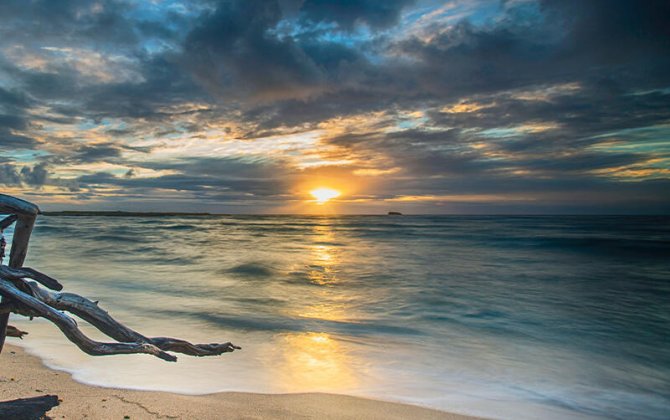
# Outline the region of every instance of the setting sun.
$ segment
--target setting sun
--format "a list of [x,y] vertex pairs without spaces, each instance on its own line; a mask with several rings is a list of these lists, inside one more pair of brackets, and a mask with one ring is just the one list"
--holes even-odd
[[337,197],[342,194],[338,191],[330,188],[322,187],[310,191],[310,193],[316,200],[317,204],[323,204],[332,199]]

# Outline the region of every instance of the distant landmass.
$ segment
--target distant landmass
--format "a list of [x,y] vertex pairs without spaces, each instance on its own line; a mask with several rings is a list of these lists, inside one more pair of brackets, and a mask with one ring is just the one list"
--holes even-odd
[[389,214],[387,215],[394,216],[398,216],[403,214],[400,212],[391,211],[387,213]]
[[178,216],[229,216],[226,214],[215,214],[204,212],[139,212],[117,211],[45,211],[41,214],[48,216],[100,216],[123,217],[155,217]]

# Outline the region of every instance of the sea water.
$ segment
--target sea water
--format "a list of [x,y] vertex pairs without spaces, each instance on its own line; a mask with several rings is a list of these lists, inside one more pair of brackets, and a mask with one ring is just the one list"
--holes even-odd
[[[668,418],[670,414],[670,217],[576,217],[354,216],[332,217],[276,216],[139,217],[74,217],[40,216],[32,237],[26,264],[61,280],[66,290],[100,301],[100,306],[127,325],[149,336],[174,336],[202,343],[231,341],[244,349],[214,358],[180,357],[178,363],[168,363],[146,355],[92,357],[81,353],[50,322],[13,317],[11,323],[31,332],[23,341],[8,339],[42,358],[48,366],[71,372],[76,380],[97,385],[198,394],[222,391],[243,391],[267,393],[330,392],[404,402],[492,418]],[[82,321],[80,327],[97,340],[106,338]]]

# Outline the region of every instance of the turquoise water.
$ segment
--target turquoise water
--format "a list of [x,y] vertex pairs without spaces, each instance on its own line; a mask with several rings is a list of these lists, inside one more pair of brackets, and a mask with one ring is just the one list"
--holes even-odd
[[[12,320],[31,333],[20,343],[51,366],[72,372],[77,380],[102,385],[192,393],[223,391],[284,392],[320,391],[375,397],[496,418],[668,418],[670,404],[670,217],[493,217],[425,216],[382,217],[364,216],[330,217],[267,216],[133,218],[40,216],[26,263],[59,279],[67,290],[92,298],[120,320],[148,335],[168,335],[205,342],[232,341],[244,350],[214,358],[181,357],[175,365],[145,356],[90,357],[82,354],[47,322]],[[86,332],[102,338],[80,321]]]

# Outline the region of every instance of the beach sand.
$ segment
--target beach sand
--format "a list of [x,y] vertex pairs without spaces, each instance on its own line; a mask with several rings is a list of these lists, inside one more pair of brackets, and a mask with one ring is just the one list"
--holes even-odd
[[347,396],[317,393],[301,394],[259,394],[230,392],[196,396],[182,395],[163,392],[126,390],[85,385],[74,381],[68,373],[49,369],[37,358],[28,354],[21,348],[6,344],[0,358],[0,401],[41,396],[48,394],[57,395],[61,402],[46,414],[53,419],[125,419],[150,419],[154,418],[183,419],[452,419],[472,419],[464,416],[408,405]]

